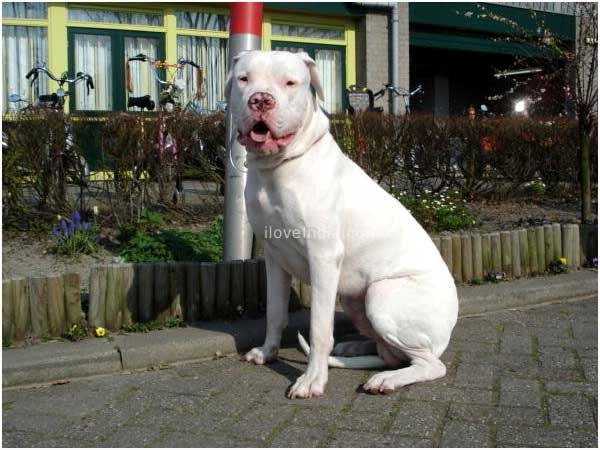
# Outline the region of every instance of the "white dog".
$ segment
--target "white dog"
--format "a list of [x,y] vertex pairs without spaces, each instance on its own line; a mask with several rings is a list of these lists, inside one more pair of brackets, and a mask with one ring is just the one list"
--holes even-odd
[[[457,319],[458,301],[453,279],[431,239],[406,209],[343,154],[329,132],[329,124],[310,89],[311,84],[319,97],[324,98],[315,62],[305,53],[251,51],[236,57],[227,82],[226,90],[238,140],[248,149],[248,175],[245,197],[250,222],[257,235],[267,229],[273,238],[265,239],[264,248],[267,273],[267,330],[264,345],[253,349],[243,357],[250,362],[262,364],[276,359],[283,329],[287,326],[288,302],[292,275],[311,286],[310,346],[307,369],[287,393],[290,398],[304,398],[323,395],[328,378],[328,365],[348,367],[387,367],[396,369],[375,374],[364,386],[366,391],[386,393],[412,383],[436,379],[445,376],[446,368],[439,358],[447,346]],[[339,344],[334,348],[333,329],[336,293],[341,295],[344,308],[360,332],[372,340]],[[408,367],[397,369],[406,358],[411,362]]]

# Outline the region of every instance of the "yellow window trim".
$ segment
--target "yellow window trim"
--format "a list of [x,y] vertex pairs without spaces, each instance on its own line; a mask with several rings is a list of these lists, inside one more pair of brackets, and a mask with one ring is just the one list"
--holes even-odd
[[151,7],[137,6],[141,3],[132,3],[136,6],[131,6],[118,3],[105,3],[101,4],[89,3],[67,3],[67,9],[89,9],[121,12],[130,13],[146,13],[161,16],[164,14],[165,7]]
[[27,19],[7,18],[3,18],[1,23],[5,26],[44,26],[44,27],[48,26],[48,19]]
[[200,30],[185,29],[177,28],[176,31],[177,35],[186,35],[211,37],[222,38],[229,38],[229,33],[227,32],[218,31]]
[[85,22],[73,21],[69,20],[67,23],[68,26],[73,27],[103,29],[126,30],[142,31],[163,33],[166,31],[166,27],[140,25],[122,24],[109,23],[99,22]]

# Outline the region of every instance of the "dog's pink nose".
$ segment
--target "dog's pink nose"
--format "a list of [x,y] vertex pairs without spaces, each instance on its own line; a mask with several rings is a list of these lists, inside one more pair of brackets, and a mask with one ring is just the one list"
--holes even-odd
[[262,112],[270,110],[274,108],[276,103],[275,99],[271,94],[264,92],[256,92],[249,98],[248,103],[249,107],[254,111],[260,111]]

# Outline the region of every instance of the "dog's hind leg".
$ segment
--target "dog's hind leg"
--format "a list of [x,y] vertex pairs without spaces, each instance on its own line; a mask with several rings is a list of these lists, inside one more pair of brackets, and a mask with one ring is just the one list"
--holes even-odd
[[374,393],[387,393],[404,386],[418,382],[434,380],[446,375],[446,367],[438,358],[447,346],[457,315],[457,300],[454,285],[444,287],[443,283],[436,283],[430,278],[408,277],[378,281],[370,286],[367,292],[366,305],[367,316],[378,338],[386,345],[381,347],[395,354],[399,352],[407,356],[410,361],[409,367],[379,373],[371,377],[364,386],[365,390]]

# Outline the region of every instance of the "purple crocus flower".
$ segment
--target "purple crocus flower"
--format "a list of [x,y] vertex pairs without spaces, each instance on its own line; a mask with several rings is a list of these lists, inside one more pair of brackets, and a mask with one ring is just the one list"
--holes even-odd
[[598,268],[598,258],[596,257],[592,259],[592,264],[594,268]]
[[68,235],[70,236],[74,235],[75,231],[76,231],[73,222],[70,222],[68,225]]
[[65,219],[61,219],[60,224],[60,229],[62,233],[66,233],[68,232],[68,228],[67,223]]
[[53,226],[51,232],[52,235],[56,237],[57,237],[59,233],[59,229],[55,226]]
[[83,222],[82,225],[82,229],[87,231],[90,230],[91,226],[91,223],[89,222]]

